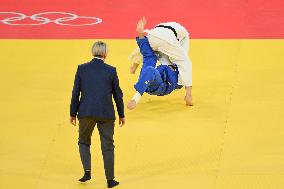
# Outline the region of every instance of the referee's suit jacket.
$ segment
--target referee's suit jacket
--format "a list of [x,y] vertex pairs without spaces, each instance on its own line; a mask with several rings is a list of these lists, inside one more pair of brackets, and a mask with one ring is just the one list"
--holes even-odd
[[123,94],[121,89],[119,85],[119,80],[117,75],[116,68],[104,63],[104,61],[98,58],[94,58],[88,63],[83,64],[78,66],[75,78],[70,107],[70,116],[78,116],[78,118],[91,117],[104,120],[115,120],[115,115],[114,106],[112,100],[112,96],[116,104],[118,114],[120,118],[124,118],[124,113]]

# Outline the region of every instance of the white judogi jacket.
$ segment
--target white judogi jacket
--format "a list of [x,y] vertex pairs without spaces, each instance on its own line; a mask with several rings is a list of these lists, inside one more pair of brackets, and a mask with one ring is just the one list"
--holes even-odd
[[[174,22],[168,22],[164,23],[157,24],[159,25],[170,26],[175,29],[177,36],[175,36],[174,32],[170,29],[161,27],[157,27],[149,30],[147,28],[145,31],[148,35],[149,42],[154,51],[162,52],[164,54],[168,55],[171,61],[179,67],[179,84],[186,86],[192,86],[192,64],[190,58],[188,57],[189,47],[189,34],[185,28],[178,23]],[[169,62],[164,59],[159,62]]]
[[166,41],[171,44],[177,43],[176,42],[177,39],[179,43],[186,51],[187,53],[189,50],[189,34],[185,28],[181,25],[179,23],[173,22],[167,22],[158,24],[159,25],[172,26],[170,27],[174,28],[177,34],[177,37],[174,36],[176,35],[169,35],[169,32],[173,32],[169,29],[163,28],[155,28],[148,30],[150,29],[146,29],[145,32],[149,34],[162,39]]

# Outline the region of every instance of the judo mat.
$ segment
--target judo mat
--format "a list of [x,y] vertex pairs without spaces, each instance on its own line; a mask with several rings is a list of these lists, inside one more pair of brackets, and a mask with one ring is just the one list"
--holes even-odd
[[[77,65],[88,61],[92,58],[90,49],[94,41],[100,39],[108,43],[110,52],[106,62],[118,68],[117,69],[126,104],[135,92],[133,86],[139,76],[129,74],[130,63],[127,58],[136,45],[134,41],[136,20],[145,13],[150,26],[161,21],[174,20],[191,28],[192,37],[190,44],[190,54],[193,64],[193,98],[194,106],[188,108],[184,103],[184,88],[164,97],[145,95],[134,111],[126,110],[126,125],[120,129],[116,123],[115,132],[115,176],[122,183],[116,188],[135,189],[155,188],[160,189],[185,188],[206,189],[284,189],[284,76],[284,57],[283,2],[277,1],[256,3],[256,1],[219,1],[193,1],[167,2],[169,6],[175,4],[179,11],[192,10],[192,12],[177,14],[177,10],[170,9],[166,18],[159,12],[149,13],[149,1],[138,7],[130,2],[116,1],[112,6],[110,1],[99,1],[73,2],[77,8],[71,10],[85,16],[94,15],[102,19],[102,23],[95,26],[73,27],[49,25],[39,26],[28,25],[14,26],[0,23],[0,62],[1,66],[0,73],[1,84],[0,103],[1,128],[0,137],[0,188],[59,189],[77,189],[106,188],[98,131],[94,130],[92,141],[92,181],[82,184],[77,181],[83,174],[77,144],[78,128],[69,124],[69,106],[74,77]],[[69,11],[67,1],[47,6],[48,1],[23,3],[1,0],[1,12],[24,12],[34,14],[41,12]],[[123,13],[133,10],[133,17],[124,14],[108,15],[112,12]],[[128,22],[116,23],[123,18],[129,18]],[[91,3],[98,12],[91,13]],[[228,17],[224,17],[223,12],[230,13]],[[159,3],[152,3],[158,9]],[[227,19],[239,21],[233,23]],[[210,22],[211,17],[215,23]]]

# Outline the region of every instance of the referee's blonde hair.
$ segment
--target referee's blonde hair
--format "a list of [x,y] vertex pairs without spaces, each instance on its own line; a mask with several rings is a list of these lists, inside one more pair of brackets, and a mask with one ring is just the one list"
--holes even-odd
[[106,43],[101,41],[97,41],[97,43],[96,41],[92,47],[92,53],[94,57],[104,58],[106,57],[108,52],[108,48]]

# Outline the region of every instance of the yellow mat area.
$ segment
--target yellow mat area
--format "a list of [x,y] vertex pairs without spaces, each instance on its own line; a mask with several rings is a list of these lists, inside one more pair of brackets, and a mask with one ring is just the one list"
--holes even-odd
[[[118,188],[133,189],[178,189],[182,188],[201,189],[284,189],[284,52],[284,40],[191,40],[191,56],[193,64],[193,89],[194,107],[186,107],[183,100],[184,89],[165,97],[158,97],[145,95],[135,111],[126,111],[126,124],[124,128],[115,127],[116,161],[116,175],[121,184]],[[0,188],[7,189],[25,188],[32,189],[80,189],[105,188],[104,171],[97,129],[93,134],[92,155],[93,179],[89,183],[81,184],[76,181],[83,174],[79,156],[77,142],[78,128],[69,125],[69,105],[74,76],[77,66],[91,59],[91,46],[94,40],[0,40],[1,65],[0,74],[1,83],[0,104],[1,127],[0,138]],[[134,92],[133,85],[138,77],[129,74],[129,64],[127,57],[136,45],[134,40],[106,40],[110,48],[110,53],[107,62],[117,67],[126,104]]]

